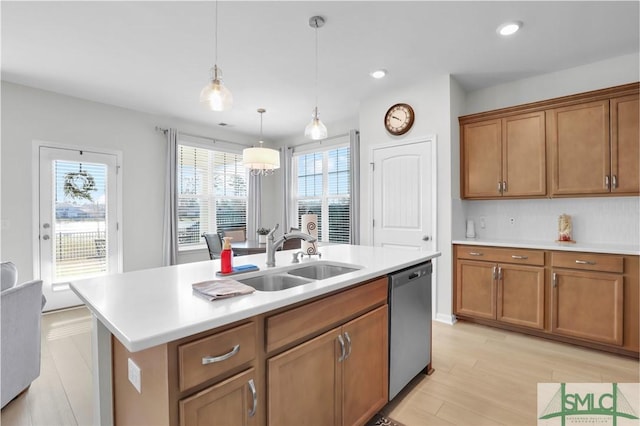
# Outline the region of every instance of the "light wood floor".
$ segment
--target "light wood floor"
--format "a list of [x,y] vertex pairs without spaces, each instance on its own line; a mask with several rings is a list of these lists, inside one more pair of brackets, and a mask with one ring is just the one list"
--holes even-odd
[[[450,326],[435,322],[433,328],[433,375],[417,377],[385,410],[389,416],[409,426],[442,425],[510,425],[536,425],[537,382],[639,382],[640,364],[637,360],[463,322]],[[1,423],[5,426],[41,426],[90,425],[92,417],[91,399],[91,320],[87,310],[83,308],[43,315],[42,325],[42,367],[40,376],[27,391],[6,406],[1,412]]]

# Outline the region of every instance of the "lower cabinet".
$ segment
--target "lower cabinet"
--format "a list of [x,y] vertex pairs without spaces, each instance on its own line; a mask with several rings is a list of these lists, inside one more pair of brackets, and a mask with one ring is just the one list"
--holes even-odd
[[[560,253],[554,253],[551,261],[554,266],[552,270],[551,331],[556,334],[587,339],[592,341],[615,345],[623,345],[624,293],[624,284],[622,256],[589,256]],[[606,268],[613,272],[600,272],[589,269]]]
[[640,308],[638,302],[640,295],[640,256],[559,251],[530,250],[476,246],[455,245],[454,293],[454,313],[461,318],[564,341],[637,357],[640,351]]
[[269,359],[267,363],[268,396],[268,424],[281,426],[310,424],[337,425],[362,425],[387,403],[388,395],[388,347],[379,343],[388,341],[388,306],[383,306]]
[[181,426],[201,425],[224,426],[232,425],[236,426],[247,426],[256,424],[257,397],[255,370],[252,368],[246,371],[208,388],[179,402],[180,422]]
[[[493,320],[538,329],[544,329],[544,303],[545,299],[544,284],[544,267],[505,263],[505,262],[496,263],[496,260],[510,260],[516,262],[533,260],[540,255],[516,250],[509,250],[505,253],[496,249],[487,250],[475,248],[466,252],[468,256],[486,259],[481,261],[461,259],[457,259],[456,288],[456,314],[460,315]],[[465,253],[458,253],[464,257]]]

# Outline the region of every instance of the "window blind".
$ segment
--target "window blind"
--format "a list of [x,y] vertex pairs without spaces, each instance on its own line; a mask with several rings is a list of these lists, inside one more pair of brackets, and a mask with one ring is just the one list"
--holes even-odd
[[221,229],[232,228],[246,228],[247,192],[247,172],[242,164],[242,154],[218,151],[196,146],[179,144],[178,148],[177,163],[178,219],[178,238],[179,248],[203,244],[201,237],[202,233],[216,232]]

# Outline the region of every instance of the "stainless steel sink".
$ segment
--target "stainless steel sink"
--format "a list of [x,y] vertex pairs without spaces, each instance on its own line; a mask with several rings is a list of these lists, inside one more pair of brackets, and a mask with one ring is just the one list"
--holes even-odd
[[298,277],[302,277],[314,280],[321,280],[326,279],[358,270],[359,268],[344,266],[345,265],[323,264],[319,263],[298,268],[288,271],[288,274]]
[[241,279],[237,280],[254,288],[259,291],[276,291],[283,290],[312,282],[312,280],[297,276],[282,273],[280,274],[267,274],[249,278]]

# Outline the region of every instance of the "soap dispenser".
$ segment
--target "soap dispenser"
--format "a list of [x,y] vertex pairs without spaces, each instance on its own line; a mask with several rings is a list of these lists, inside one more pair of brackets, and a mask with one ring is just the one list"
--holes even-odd
[[223,248],[221,252],[221,273],[226,274],[230,274],[233,270],[233,253],[230,240],[231,240],[231,237],[223,237]]

